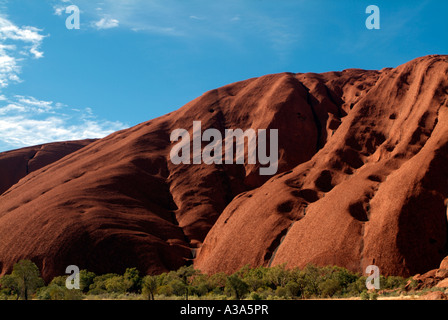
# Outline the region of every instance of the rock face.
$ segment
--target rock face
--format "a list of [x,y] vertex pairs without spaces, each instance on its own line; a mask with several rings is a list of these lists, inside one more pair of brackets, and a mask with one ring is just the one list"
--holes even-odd
[[429,292],[420,298],[420,300],[448,300],[448,296],[442,292],[438,291],[434,291],[436,292]]
[[52,143],[31,147],[0,153],[0,195],[28,174],[35,171],[68,155],[95,141],[96,140],[84,140]]
[[[258,265],[274,265],[283,264],[302,267],[311,262],[320,265],[336,264],[362,273],[369,264],[378,265],[382,274],[410,275],[435,268],[447,254],[447,214],[446,201],[448,194],[448,67],[446,55],[418,59],[393,69],[385,69],[376,75],[366,74],[368,81],[360,80],[356,87],[363,88],[363,94],[355,101],[348,94],[352,88],[341,87],[341,99],[346,103],[341,107],[348,114],[321,150],[309,161],[271,179],[259,188],[241,196],[229,204],[207,236],[195,265],[206,272],[233,271],[245,264]],[[299,75],[298,79],[307,79],[308,75]],[[351,111],[343,107],[351,105]]]
[[446,257],[441,263],[438,269],[434,269],[429,271],[422,275],[418,274],[413,276],[411,281],[409,280],[404,289],[408,291],[411,290],[419,290],[436,287],[439,288],[448,288],[448,271],[446,262],[448,261],[448,257]]
[[[296,74],[286,73],[265,76],[235,83],[206,93],[174,112],[99,140],[71,155],[31,173],[0,197],[0,269],[3,275],[21,258],[31,259],[40,267],[46,279],[64,273],[66,266],[74,264],[98,273],[123,272],[126,267],[136,267],[145,273],[157,273],[177,268],[189,262],[204,272],[233,271],[246,264],[270,266],[285,263],[290,267],[315,263],[321,265],[336,264],[361,273],[369,263],[379,266],[382,274],[406,275],[425,272],[438,266],[447,253],[448,143],[448,56],[429,56],[414,60],[397,68],[374,71],[351,69],[340,72]],[[223,134],[225,129],[278,129],[279,157],[277,174],[272,177],[259,175],[260,164],[246,164],[218,165],[174,165],[169,158],[171,148],[170,133],[177,128],[187,129],[192,137],[192,121],[202,121],[202,129],[215,128]]]

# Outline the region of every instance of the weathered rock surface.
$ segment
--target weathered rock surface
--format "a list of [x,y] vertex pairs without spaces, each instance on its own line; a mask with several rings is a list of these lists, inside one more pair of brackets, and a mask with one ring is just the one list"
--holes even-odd
[[[41,268],[46,279],[64,273],[66,266],[72,264],[97,272],[123,272],[126,267],[138,267],[143,273],[157,273],[177,268],[193,260],[196,267],[204,272],[233,271],[246,264],[267,266],[285,263],[290,267],[314,263],[320,265],[335,264],[360,272],[370,263],[379,266],[382,274],[409,275],[437,268],[447,254],[448,142],[448,56],[426,56],[412,61],[396,68],[371,71],[352,69],[340,72],[296,74],[286,73],[265,76],[236,83],[208,92],[176,111],[126,130],[122,130],[91,144],[71,155],[29,174],[0,197],[0,269],[2,274],[11,270],[13,264],[21,258],[32,259]],[[259,175],[260,164],[206,165],[175,165],[169,161],[171,131],[180,128],[192,131],[193,121],[202,121],[202,130],[215,127],[224,135],[224,129],[279,129],[279,150],[278,173],[274,177]]]
[[435,291],[433,292],[429,292],[426,294],[420,297],[420,300],[448,300],[448,296],[444,293],[439,291]]
[[56,161],[76,151],[93,142],[95,140],[85,140],[62,142],[57,142],[10,151],[0,153],[0,195],[28,174]]
[[[341,98],[352,107],[344,117],[341,125],[324,146],[311,160],[273,178],[257,189],[242,195],[229,204],[207,236],[196,263],[197,267],[207,272],[232,271],[246,264],[257,265],[276,265],[285,263],[289,266],[304,266],[310,262],[320,265],[336,264],[361,272],[370,264],[378,265],[383,274],[411,275],[435,268],[447,254],[447,215],[446,200],[448,196],[448,67],[446,55],[416,59],[395,69],[386,69],[377,75],[367,74],[368,81],[360,81],[358,87],[363,87],[364,93],[355,101],[345,93],[348,89],[342,86]],[[302,82],[306,83],[307,75],[298,75]],[[322,104],[317,104],[314,109],[319,109]]]

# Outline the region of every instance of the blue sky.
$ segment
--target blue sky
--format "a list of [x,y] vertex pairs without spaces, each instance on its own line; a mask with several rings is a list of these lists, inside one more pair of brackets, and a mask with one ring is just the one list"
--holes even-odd
[[[308,1],[300,0],[41,0],[0,0],[0,152],[30,145],[55,141],[102,137],[114,131],[132,126],[175,110],[206,91],[230,83],[267,74],[281,72],[320,72],[342,70],[348,68],[379,69],[386,67],[394,67],[420,56],[431,54],[448,54],[448,0],[407,1],[319,0]],[[380,8],[381,30],[369,30],[365,27],[366,7],[373,4]],[[64,8],[73,4],[79,7],[81,23],[79,31],[66,29],[65,22],[69,16]]]

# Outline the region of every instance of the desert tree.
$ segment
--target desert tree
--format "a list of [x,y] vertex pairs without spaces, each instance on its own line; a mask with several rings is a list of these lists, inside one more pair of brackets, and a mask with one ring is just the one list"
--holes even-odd
[[152,275],[148,275],[143,278],[142,284],[143,282],[143,293],[148,296],[149,301],[150,300],[155,300],[155,295],[159,286],[159,282],[157,276]]
[[233,273],[233,275],[228,276],[226,284],[226,286],[235,296],[237,300],[239,300],[243,298],[248,292],[249,291],[249,287],[247,283],[237,275]]
[[183,266],[179,269],[176,271],[178,277],[181,281],[184,287],[185,299],[188,300],[189,292],[193,277],[199,273],[199,271],[194,269],[195,268],[191,265],[189,266]]
[[21,260],[13,266],[13,271],[11,275],[12,279],[10,280],[15,281],[20,293],[21,299],[28,300],[30,294],[33,294],[37,288],[44,286],[44,281],[40,276],[40,272],[38,268],[32,261],[26,260]]

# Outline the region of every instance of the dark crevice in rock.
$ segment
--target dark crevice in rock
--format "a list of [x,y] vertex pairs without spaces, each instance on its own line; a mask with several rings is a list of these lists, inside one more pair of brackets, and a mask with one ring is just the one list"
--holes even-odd
[[33,154],[27,159],[26,166],[26,174],[27,176],[30,172],[29,165],[30,161],[34,159],[37,154],[42,148],[38,150],[33,152]]
[[322,137],[322,129],[323,127],[316,112],[313,101],[312,96],[309,89],[302,82],[301,84],[305,90],[307,95],[306,97],[307,103],[310,107],[313,117],[314,122],[316,126],[317,134],[316,152],[318,152],[323,146],[321,141]]
[[275,257],[275,255],[283,241],[289,231],[292,227],[296,221],[294,221],[286,228],[281,231],[274,240],[268,248],[265,254],[264,258],[265,264],[267,261],[267,267],[271,267],[272,262]]

